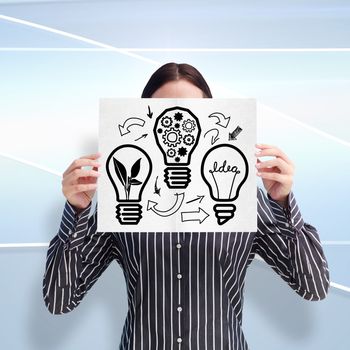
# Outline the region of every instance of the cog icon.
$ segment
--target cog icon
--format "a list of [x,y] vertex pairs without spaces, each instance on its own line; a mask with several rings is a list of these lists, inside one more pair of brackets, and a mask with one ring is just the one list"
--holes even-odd
[[177,154],[176,153],[175,149],[171,148],[167,150],[167,155],[172,158],[173,157]]
[[189,146],[193,144],[195,140],[194,136],[189,134],[186,134],[184,137],[183,141],[184,143],[185,144]]
[[184,121],[183,121],[182,125],[182,129],[186,132],[192,133],[191,132],[195,129],[196,125],[195,127],[195,122],[189,119],[188,119]]
[[183,118],[183,114],[180,112],[176,112],[174,116],[174,119],[177,121],[181,121]]
[[187,149],[184,147],[180,147],[178,150],[178,155],[183,156],[181,157],[186,156],[187,153]]
[[179,130],[172,127],[169,129],[164,131],[164,133],[162,136],[164,143],[165,144],[169,147],[176,147],[179,143],[180,145],[182,137]]
[[165,116],[161,119],[161,123],[163,127],[170,127],[172,124],[172,120],[169,116]]

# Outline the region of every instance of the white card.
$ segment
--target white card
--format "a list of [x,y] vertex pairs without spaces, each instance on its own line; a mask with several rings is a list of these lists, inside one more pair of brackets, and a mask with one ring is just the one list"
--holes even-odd
[[100,100],[99,134],[100,170],[97,193],[98,232],[176,232],[211,231],[252,232],[257,230],[257,187],[255,147],[256,139],[256,100],[249,98],[214,99],[208,98],[199,99],[127,98],[108,98]]

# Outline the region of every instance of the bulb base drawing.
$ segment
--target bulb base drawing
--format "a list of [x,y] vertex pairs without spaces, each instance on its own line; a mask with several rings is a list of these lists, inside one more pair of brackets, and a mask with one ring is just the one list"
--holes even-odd
[[142,217],[142,207],[140,204],[136,203],[121,203],[116,206],[116,217],[121,225],[137,225]]
[[168,187],[169,188],[187,188],[188,185],[191,180],[190,181],[191,174],[191,170],[187,167],[178,166],[174,167],[169,167],[165,168],[164,173],[164,180]]
[[225,224],[228,221],[234,217],[234,213],[236,209],[236,206],[233,204],[215,204],[213,207],[214,212],[217,219],[218,224],[221,225]]

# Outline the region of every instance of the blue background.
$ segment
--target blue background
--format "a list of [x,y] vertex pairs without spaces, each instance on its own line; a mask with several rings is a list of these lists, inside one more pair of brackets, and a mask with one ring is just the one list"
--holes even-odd
[[[305,301],[291,290],[263,261],[254,261],[247,276],[243,326],[250,349],[349,349],[348,324],[350,305],[350,244],[348,222],[349,211],[350,137],[350,96],[350,6],[347,1],[202,1],[0,1],[0,14],[13,18],[0,18],[0,139],[1,195],[0,214],[1,329],[0,348],[5,349],[117,349],[126,313],[127,302],[124,278],[120,268],[115,262],[110,266],[77,309],[66,315],[50,315],[45,307],[41,291],[47,247],[5,247],[5,243],[48,243],[57,232],[65,199],[61,191],[61,174],[75,158],[97,151],[98,105],[100,97],[139,97],[146,82],[156,68],[169,61],[190,63],[202,72],[212,89],[214,97],[256,97],[258,102],[258,142],[276,145],[286,153],[296,166],[293,190],[305,221],[317,227],[329,262],[332,283],[340,284],[340,289],[333,286],[325,300],[318,302]],[[15,18],[50,27],[40,28],[15,22]],[[267,48],[280,49],[276,51],[254,50]],[[54,34],[50,28],[64,32]],[[164,49],[183,48],[175,52]],[[297,51],[287,51],[292,48],[305,49]],[[242,48],[254,51],[234,51]]]

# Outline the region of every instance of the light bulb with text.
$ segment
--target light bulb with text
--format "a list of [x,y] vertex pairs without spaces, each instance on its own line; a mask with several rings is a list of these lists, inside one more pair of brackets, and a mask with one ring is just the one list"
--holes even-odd
[[234,217],[236,207],[232,202],[238,198],[241,189],[248,176],[248,171],[249,169],[247,159],[240,149],[230,144],[221,144],[213,147],[207,151],[202,160],[201,167],[201,174],[203,179],[208,186],[211,198],[217,202],[225,202],[215,204],[213,207],[218,224],[222,225]]

